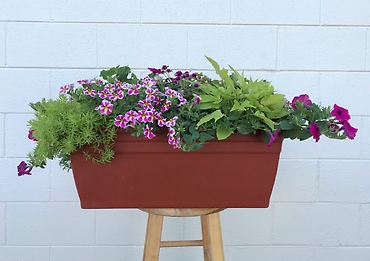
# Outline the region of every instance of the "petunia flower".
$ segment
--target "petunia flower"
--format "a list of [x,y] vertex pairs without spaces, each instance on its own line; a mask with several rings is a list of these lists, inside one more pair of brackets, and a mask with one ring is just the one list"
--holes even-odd
[[270,139],[268,143],[268,147],[270,147],[276,139],[279,133],[279,130],[275,130],[274,132],[268,132],[268,133],[270,137]]
[[32,140],[33,141],[38,141],[33,135],[34,130],[29,130],[28,135],[28,139]]
[[143,131],[145,137],[148,137],[146,138],[151,139],[155,137],[155,134],[153,132],[153,128],[148,126],[147,124]]
[[351,126],[349,122],[346,121],[343,123],[344,133],[348,138],[353,140],[356,136],[356,134],[358,130],[359,129],[352,127],[354,126]]
[[103,114],[108,115],[112,113],[113,109],[113,104],[108,101],[104,100],[103,100],[101,104],[100,104],[98,108],[99,108],[101,114]]
[[124,117],[126,117],[124,118],[128,121],[130,121],[135,124],[136,122],[137,116],[138,118],[138,113],[136,111],[132,110],[131,110],[127,112],[126,112]]
[[166,119],[160,114],[158,114],[157,117],[157,123],[159,127],[161,127],[165,126],[166,122]]
[[331,110],[331,115],[336,117],[335,118],[339,121],[340,121],[344,122],[349,120],[350,118],[350,116],[347,109],[344,108],[339,106],[336,104],[334,104],[334,107],[332,111]]
[[127,123],[128,121],[126,120],[124,115],[118,115],[115,119],[114,124],[115,126],[120,127],[125,129],[126,127],[127,129]]
[[139,100],[138,103],[138,107],[140,107],[147,110],[149,109],[153,109],[153,105],[151,104],[151,100],[147,99],[143,99],[145,100]]
[[18,176],[28,175],[32,175],[31,174],[32,167],[28,166],[26,162],[25,161],[21,161],[19,165],[17,167],[18,172]]
[[167,121],[165,125],[168,127],[172,127],[175,126],[176,122],[178,118],[179,117],[175,116],[173,118]]
[[65,86],[61,86],[60,89],[59,93],[62,94],[67,94],[67,93],[70,89],[68,85],[63,85]]
[[134,84],[136,85],[132,85],[128,90],[127,94],[130,95],[138,95],[139,93],[139,89],[142,87],[138,84]]
[[291,105],[293,109],[297,109],[297,102],[303,103],[304,107],[307,108],[312,105],[312,101],[310,100],[308,95],[306,94],[302,94],[298,96],[295,96],[292,101]]
[[137,115],[136,120],[141,123],[146,123],[148,121],[147,116],[147,111],[145,110],[141,110],[137,112]]
[[310,127],[309,130],[316,142],[318,142],[320,138],[320,129],[316,123],[314,122],[312,122]]
[[171,103],[172,105],[171,101],[167,100],[166,100],[162,106],[161,109],[162,112],[167,111],[169,110]]

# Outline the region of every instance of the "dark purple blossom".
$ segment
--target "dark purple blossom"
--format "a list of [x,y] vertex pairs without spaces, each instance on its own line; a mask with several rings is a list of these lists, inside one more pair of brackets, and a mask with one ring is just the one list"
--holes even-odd
[[307,108],[312,105],[312,101],[310,100],[308,95],[306,94],[302,94],[298,96],[295,96],[292,101],[291,105],[293,109],[297,109],[297,102],[303,103],[304,107]]
[[164,71],[161,69],[152,68],[148,68],[152,73],[157,74],[162,74]]
[[353,140],[355,137],[358,130],[359,129],[352,127],[354,126],[351,126],[349,122],[346,121],[343,123],[344,133],[348,138]]
[[274,132],[268,132],[268,133],[270,137],[270,139],[268,143],[268,147],[270,147],[276,139],[279,133],[279,130],[275,130]]
[[29,130],[28,135],[28,139],[32,140],[33,141],[38,141],[33,135],[34,130]]
[[18,176],[28,175],[32,175],[31,174],[32,167],[28,166],[26,162],[24,161],[22,161],[17,167],[18,172]]
[[320,138],[320,129],[316,123],[314,122],[312,122],[310,127],[309,130],[316,142],[318,142]]
[[347,109],[344,108],[339,106],[336,104],[334,104],[334,107],[332,111],[331,110],[331,115],[336,117],[337,120],[340,121],[344,122],[349,120],[350,118],[350,116]]

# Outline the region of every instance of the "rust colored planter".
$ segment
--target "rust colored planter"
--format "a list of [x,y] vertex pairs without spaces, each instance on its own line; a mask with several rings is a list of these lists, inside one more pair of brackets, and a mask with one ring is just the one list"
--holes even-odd
[[127,133],[122,132],[118,135],[114,148],[116,154],[112,162],[101,165],[94,164],[83,156],[83,148],[71,155],[72,168],[82,208],[258,208],[264,208],[269,206],[269,202],[275,180],[283,138],[279,136],[272,146],[268,147],[260,135],[233,135],[224,141],[211,141],[198,151],[184,152],[178,149],[173,149],[167,142],[166,133],[158,133],[154,139],[132,137]]

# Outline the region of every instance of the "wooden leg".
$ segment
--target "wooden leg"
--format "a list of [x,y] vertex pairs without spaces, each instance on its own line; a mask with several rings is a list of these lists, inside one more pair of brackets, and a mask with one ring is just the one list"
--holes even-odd
[[147,226],[145,243],[144,248],[143,261],[158,261],[159,259],[160,246],[163,222],[163,216],[151,214],[149,214],[148,218],[148,222]]
[[202,230],[203,239],[204,261],[224,261],[224,255],[222,237],[220,219],[219,213],[215,213],[209,215],[201,216]]

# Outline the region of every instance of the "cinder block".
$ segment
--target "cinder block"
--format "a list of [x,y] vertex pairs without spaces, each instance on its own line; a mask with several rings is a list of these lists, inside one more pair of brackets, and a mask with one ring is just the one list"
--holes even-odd
[[320,248],[315,248],[314,252],[314,256],[313,260],[316,261],[326,260],[345,261],[353,260],[360,261],[366,261],[370,260],[370,247],[331,247],[329,248],[325,247],[318,247]]
[[95,210],[81,210],[79,204],[73,203],[43,203],[23,204],[9,203],[7,206],[7,243],[11,246],[46,246],[44,245],[52,246],[59,245],[70,246],[93,245],[95,242]]
[[0,15],[0,21],[49,21],[50,13],[49,11],[50,7],[49,0],[35,0],[21,1],[3,0],[1,4]]
[[67,172],[67,171],[62,169],[59,165],[59,161],[55,160],[48,163],[50,167],[51,177],[51,201],[56,202],[75,202],[80,203],[74,180],[72,171]]
[[370,167],[370,161],[352,160],[321,160],[320,163],[319,188],[319,201],[330,202],[348,202],[355,203],[366,202],[370,203],[370,177],[369,173]]
[[316,72],[276,72],[278,73],[271,74],[271,78],[265,79],[271,82],[277,92],[285,94],[287,99],[290,101],[296,96],[303,94],[308,94],[310,98],[313,102],[319,102],[319,90],[320,74]]
[[1,171],[0,180],[0,201],[11,202],[46,202],[50,200],[50,185],[49,168],[43,169],[32,169],[32,176],[25,175],[20,178],[17,174],[17,167],[21,160],[24,160],[24,158],[0,158],[0,167]]
[[[102,24],[98,26],[98,46],[99,50],[98,55],[98,63],[99,67],[112,67],[118,65],[128,65],[136,69],[145,69],[149,67],[160,67],[164,64],[168,65],[172,68],[182,68],[186,67],[187,59],[187,30],[185,26],[181,25],[124,25]],[[164,36],[166,36],[166,40],[162,41]]]
[[259,260],[268,261],[312,261],[313,251],[313,247],[305,246],[291,246],[293,247],[285,246],[234,246],[236,247],[225,246],[225,260],[251,260],[255,261]]
[[[362,153],[361,154],[361,158],[366,160],[370,159],[370,136],[366,134],[364,135],[362,135],[362,145],[361,149]],[[363,117],[361,127],[359,131],[362,132],[363,129],[365,134],[366,133],[368,132],[365,130],[370,130],[370,117]]]
[[32,115],[28,114],[5,114],[5,157],[18,157],[23,158],[30,152],[31,152],[35,145],[35,142],[28,139],[28,134],[29,128],[27,125],[28,120],[32,119]]
[[265,1],[251,0],[253,1],[233,0],[231,2],[231,22],[238,24],[273,24],[282,25],[286,24],[303,25],[301,24],[308,25],[319,24],[320,18],[320,0],[306,1],[299,1],[289,0],[277,1],[271,0]]
[[[4,245],[6,241],[6,208],[6,204],[4,202],[0,202],[0,245]],[[1,254],[0,256],[0,261],[1,259]],[[1,250],[1,246],[0,248]]]
[[360,245],[366,246],[370,247],[370,204],[362,204],[361,207],[361,214],[360,233],[359,231],[360,237]]
[[146,228],[147,220],[147,214],[137,209],[114,209],[108,210],[97,210],[96,225],[96,243],[99,245],[111,245],[128,246],[133,245],[142,246],[144,245]]
[[276,68],[276,57],[277,27],[241,26],[193,26],[189,27],[188,40],[188,56],[189,58],[188,67],[194,69],[212,69],[212,65],[203,57],[206,55],[217,61],[221,66],[225,67],[229,64],[239,70],[267,69],[268,70]]
[[271,198],[271,202],[317,202],[318,176],[319,165],[317,160],[290,160],[280,159],[279,166],[274,188],[273,193]]
[[370,70],[370,28],[367,28],[367,50],[366,48],[367,53],[366,57],[367,65],[366,69],[369,70]]
[[293,204],[278,203],[274,205],[274,223],[273,244],[290,245],[321,246],[351,246],[358,244],[359,212],[359,204],[321,204],[323,203]]
[[18,67],[87,67],[89,68],[96,67],[97,61],[97,47],[96,40],[97,34],[96,25],[90,24],[75,24],[71,23],[67,24],[49,23],[7,23],[6,48],[7,65]]
[[127,0],[119,1],[110,0],[104,1],[72,0],[62,1],[52,0],[51,3],[51,12],[50,16],[52,21],[73,22],[110,22],[115,23],[119,22],[132,23],[132,22],[136,23],[140,22],[140,4],[136,1],[131,1]]
[[27,261],[49,261],[49,248],[48,246],[42,247],[27,247],[29,246],[23,247],[1,246],[0,247],[0,260],[13,261],[20,261],[18,260]]
[[326,25],[363,25],[367,26],[370,25],[370,18],[369,14],[370,6],[370,2],[367,0],[342,1],[334,2],[330,0],[321,0],[321,24]]
[[87,261],[85,260],[94,261],[103,261],[107,260],[111,261],[134,260],[141,260],[143,253],[143,247],[135,246],[109,246],[105,247],[99,246],[85,246],[87,247],[79,246],[73,247],[65,246],[67,247],[52,246],[50,250],[50,261],[63,261],[67,260],[82,261]]
[[344,107],[348,109],[351,116],[357,115],[370,116],[370,112],[368,110],[364,110],[368,105],[370,94],[369,96],[370,82],[370,73],[359,73],[343,72],[339,73],[322,73],[320,79],[320,88],[319,90],[320,100],[322,104],[333,106],[335,102],[338,105]]
[[[273,205],[266,209],[227,209],[221,213],[221,223],[223,239],[224,246],[259,245],[268,245],[272,243],[273,219]],[[237,259],[231,258],[227,260],[243,260],[241,259]]]
[[366,28],[357,28],[319,27],[280,27],[278,35],[278,54],[277,69],[282,70],[365,70],[366,66]]
[[[0,23],[0,67],[5,66],[6,62],[5,53],[5,30],[6,26],[5,23]],[[1,18],[1,14],[0,16]]]
[[4,141],[5,133],[5,115],[2,113],[0,113],[0,158],[4,157],[5,149],[5,139]]
[[[207,23],[228,24],[230,23],[230,1],[224,1],[220,0],[212,1],[211,0],[203,1],[192,0],[184,2],[178,2],[169,5],[166,0],[152,1],[142,1],[141,6],[141,22],[146,23],[180,23],[203,24]],[[157,8],[160,6],[165,6],[165,8]]]
[[[50,73],[48,70],[40,69],[0,69],[0,78],[3,79],[0,84],[0,90],[4,90],[0,96],[0,112],[15,113],[33,113],[33,110],[30,108],[29,103],[39,101],[43,98],[50,98]],[[13,99],[17,99],[16,105]]]

